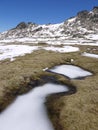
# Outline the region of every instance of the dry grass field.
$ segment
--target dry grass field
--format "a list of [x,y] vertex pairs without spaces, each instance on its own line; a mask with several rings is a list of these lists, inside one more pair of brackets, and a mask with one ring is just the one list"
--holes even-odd
[[[47,67],[50,68],[56,65],[63,64],[73,64],[79,66],[92,72],[94,74],[93,75],[84,79],[78,80],[69,80],[62,76],[57,76],[58,80],[70,85],[71,84],[76,87],[77,91],[76,93],[68,95],[58,96],[53,96],[56,97],[50,96],[49,96],[46,104],[47,104],[49,116],[56,130],[98,130],[98,59],[94,58],[87,57],[81,56],[81,53],[85,51],[97,54],[98,52],[93,48],[97,48],[98,47],[90,46],[77,46],[80,48],[80,52],[64,53],[53,52],[51,51],[39,50],[21,57],[16,58],[16,60],[11,62],[10,61],[9,59],[2,61],[0,61],[0,111],[1,111],[7,107],[9,103],[19,95],[24,93],[28,91],[33,88],[28,84],[32,81],[40,80],[41,75],[54,75],[43,71],[43,69]],[[74,59],[73,63],[70,59]]]

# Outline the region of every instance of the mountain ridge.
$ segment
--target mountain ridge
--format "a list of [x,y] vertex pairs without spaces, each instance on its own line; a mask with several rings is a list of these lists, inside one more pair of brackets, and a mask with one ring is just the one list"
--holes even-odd
[[[28,22],[28,23],[23,22],[19,23],[16,27],[9,30],[5,32],[1,33],[0,34],[0,40],[14,39],[25,38],[45,38],[45,39],[49,38],[51,39],[52,38],[70,39],[71,38],[87,38],[84,36],[91,34],[98,34],[98,6],[96,6],[90,11],[86,11],[88,10],[81,11],[77,13],[77,16],[70,18],[63,22],[58,24],[49,24],[39,25],[35,23]],[[43,39],[41,40],[43,41],[44,39]]]

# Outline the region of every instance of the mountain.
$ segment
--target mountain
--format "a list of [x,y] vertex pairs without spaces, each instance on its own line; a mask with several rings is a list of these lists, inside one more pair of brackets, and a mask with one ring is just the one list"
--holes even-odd
[[28,23],[23,22],[19,23],[16,27],[12,29],[2,33],[0,33],[0,40],[16,40],[16,41],[25,38],[25,40],[29,41],[28,40],[28,39],[32,41],[43,41],[45,42],[49,40],[59,40],[57,39],[63,40],[77,38],[91,39],[94,40],[94,38],[98,37],[98,7],[96,6],[90,11],[85,10],[77,13],[77,16],[70,18],[67,20],[61,23],[57,24],[53,24],[39,25],[35,23],[28,22]]
[[74,37],[74,36],[79,37],[84,36],[82,35],[93,33],[97,33],[98,31],[98,7],[94,7],[92,11],[88,12],[87,10],[82,11],[77,13],[77,16],[70,19],[64,22],[65,28],[65,30]]

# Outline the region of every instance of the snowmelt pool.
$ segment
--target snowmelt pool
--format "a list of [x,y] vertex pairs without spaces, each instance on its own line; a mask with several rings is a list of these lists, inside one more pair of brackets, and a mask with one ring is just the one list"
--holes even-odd
[[56,84],[48,83],[47,84],[35,88],[31,91],[28,93],[18,97],[13,104],[9,106],[5,111],[0,114],[0,130],[54,130],[54,129],[47,115],[47,112],[44,104],[45,100],[45,97],[50,94],[63,92],[68,91],[68,87],[66,86]]
[[60,66],[56,66],[51,69],[48,69],[47,71],[59,74],[63,75],[71,79],[83,78],[84,77],[92,75],[92,73],[81,68],[77,66],[71,65],[58,65]]

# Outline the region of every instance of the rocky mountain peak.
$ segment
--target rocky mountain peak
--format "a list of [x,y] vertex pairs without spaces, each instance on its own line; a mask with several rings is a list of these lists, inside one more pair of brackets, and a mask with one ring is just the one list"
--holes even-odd
[[16,27],[15,29],[23,29],[33,26],[37,26],[37,24],[36,23],[28,22],[29,23],[24,22],[20,22]]
[[27,23],[23,22],[19,23],[16,27],[16,29],[23,29],[28,27]]
[[98,13],[98,6],[95,6],[92,11],[95,13]]
[[82,38],[86,35],[91,33],[98,33],[98,7],[96,6],[90,11],[86,11],[88,10],[81,11],[77,13],[77,16],[73,17],[72,17],[64,22],[59,24],[53,24],[39,25],[31,22],[25,23],[27,22],[22,22],[20,23],[14,28],[10,30],[0,34],[0,39],[12,39],[25,38],[43,38],[42,41],[45,39],[58,38],[64,37],[65,38],[82,37]]
[[76,23],[79,23],[80,22],[81,27],[86,28],[88,30],[92,30],[96,29],[94,30],[98,29],[98,7],[94,7],[92,11],[89,11],[85,10],[78,13],[77,12]]
[[84,17],[84,19],[88,17],[89,12],[86,10],[82,11],[81,11],[77,13],[77,17],[80,19],[83,19]]

